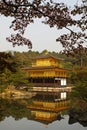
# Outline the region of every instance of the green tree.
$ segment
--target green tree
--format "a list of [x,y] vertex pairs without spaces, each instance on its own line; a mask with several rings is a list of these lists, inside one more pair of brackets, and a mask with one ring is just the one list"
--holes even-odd
[[[15,85],[16,87],[22,85],[28,85],[28,81],[26,73],[23,71],[22,71],[20,67],[22,65],[18,64],[21,63],[17,61],[14,55],[13,57],[10,53],[6,53],[2,52],[0,54],[0,90],[3,91],[4,89],[10,85],[11,86]],[[22,56],[21,54],[20,58]]]
[[74,107],[82,110],[83,109],[87,109],[87,69],[83,70],[75,71],[74,72],[71,77],[71,80],[74,86],[71,93],[72,103],[72,104]]
[[12,73],[15,73],[16,71],[17,65],[14,61],[14,59],[12,55],[10,53],[0,52],[0,88],[2,92],[12,81],[11,82],[11,77]]
[[25,72],[19,68],[17,72],[11,75],[12,80],[11,80],[14,86],[15,84],[16,88],[18,88],[22,86],[26,86],[28,89],[29,83],[26,72]]
[[16,67],[17,65],[15,61],[14,63],[14,58],[11,53],[1,52],[0,53],[0,73],[4,72],[6,68],[11,71],[14,72],[16,71]]

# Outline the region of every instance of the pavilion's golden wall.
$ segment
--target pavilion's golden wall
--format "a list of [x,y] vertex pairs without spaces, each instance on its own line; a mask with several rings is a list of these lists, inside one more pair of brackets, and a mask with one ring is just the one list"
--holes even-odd
[[32,70],[28,72],[28,76],[31,77],[67,77],[66,71],[65,70],[61,70],[57,69],[59,70],[56,70],[52,69],[54,70],[51,69],[49,70]]
[[32,66],[33,67],[38,66],[36,67],[41,66],[56,66],[61,67],[61,66],[58,60],[52,58],[49,58],[45,59],[37,59],[34,65],[33,63]]

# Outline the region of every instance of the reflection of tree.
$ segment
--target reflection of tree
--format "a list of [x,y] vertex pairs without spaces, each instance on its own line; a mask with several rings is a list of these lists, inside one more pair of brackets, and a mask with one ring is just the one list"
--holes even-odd
[[[12,116],[15,120],[19,120],[23,118],[27,118],[28,119],[38,121],[36,120],[38,119],[34,119],[35,116],[33,115],[32,117],[32,113],[31,110],[26,107],[27,106],[32,103],[32,100],[30,99],[31,100],[27,99],[29,100],[25,99],[14,100],[4,99],[0,99],[0,105],[1,103],[0,110],[0,121],[2,121],[7,117]],[[46,120],[38,120],[39,121],[42,123],[47,123],[48,125],[49,121],[49,113],[51,117],[52,115],[53,120],[52,118],[52,121],[50,119],[50,123],[53,122],[54,120],[58,120],[62,119],[61,114],[57,114],[56,112],[52,112],[48,111],[48,112],[46,111],[45,113],[45,111],[42,113],[43,115],[46,114],[46,119],[48,120],[44,121]],[[34,113],[36,112],[34,111],[33,111]],[[40,113],[38,110],[39,114],[40,114]],[[63,116],[63,113],[62,114]]]
[[82,126],[87,127],[87,121],[83,121],[79,120],[81,118],[77,119],[73,117],[71,116],[70,115],[68,123],[71,125],[75,123],[79,122]]
[[0,108],[0,121],[4,120],[6,118],[4,117],[9,117],[10,116],[14,117],[15,120],[17,120],[21,119],[25,117],[29,119],[30,119],[31,115],[30,114],[30,110],[26,108],[26,105],[30,104],[29,103],[29,101],[25,100],[9,100],[7,99],[3,100],[5,99],[0,99],[0,105],[1,103]]

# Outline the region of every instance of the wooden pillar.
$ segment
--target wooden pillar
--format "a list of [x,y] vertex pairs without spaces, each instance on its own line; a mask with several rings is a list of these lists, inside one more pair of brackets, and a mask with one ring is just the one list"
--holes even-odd
[[45,81],[44,77],[41,78],[43,78],[43,82],[42,82],[44,85]]
[[30,80],[31,84],[33,80],[31,77]]

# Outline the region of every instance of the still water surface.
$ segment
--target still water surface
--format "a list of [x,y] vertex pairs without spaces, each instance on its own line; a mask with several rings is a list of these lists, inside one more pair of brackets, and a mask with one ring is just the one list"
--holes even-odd
[[69,125],[68,122],[68,116],[64,116],[66,117],[62,120],[60,121],[55,121],[48,125],[45,125],[41,123],[34,121],[29,120],[25,118],[21,119],[17,121],[12,117],[7,118],[3,121],[0,123],[0,130],[37,130],[35,129],[40,130],[87,130],[87,128],[85,127],[84,127],[78,123],[72,124],[74,125]]
[[77,122],[70,124],[69,123],[69,119],[70,121],[68,114],[64,113],[62,114],[63,118],[64,119],[58,120],[56,120],[52,122],[47,125],[46,123],[42,123],[40,120],[40,122],[35,120],[34,121],[32,117],[31,119],[31,111],[24,106],[26,106],[30,103],[32,102],[28,100],[23,99],[25,100],[20,100],[16,101],[12,100],[0,100],[0,105],[1,103],[0,110],[0,130],[87,130],[87,127],[85,127],[81,124]]

